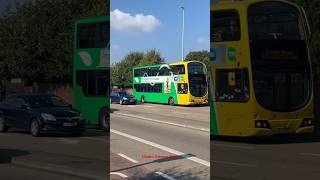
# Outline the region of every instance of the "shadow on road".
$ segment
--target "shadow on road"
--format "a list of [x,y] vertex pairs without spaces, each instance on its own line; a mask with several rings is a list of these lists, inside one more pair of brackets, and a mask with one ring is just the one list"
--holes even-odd
[[11,163],[12,159],[15,157],[28,155],[32,154],[29,152],[16,149],[0,149],[0,164]]
[[301,143],[320,142],[320,134],[318,131],[317,133],[311,134],[306,134],[280,135],[276,135],[268,137],[241,137],[221,136],[211,136],[210,138],[211,142],[217,141],[232,142],[240,143],[255,144],[286,144]]
[[133,166],[128,167],[115,170],[111,171],[112,172],[116,172],[120,171],[127,170],[134,168],[143,166],[148,164],[157,163],[161,163],[171,161],[183,159],[190,157],[194,157],[196,155],[189,154],[185,154],[183,155],[177,156],[170,158],[172,157],[168,158],[162,158],[158,159],[145,163],[138,164]]
[[110,108],[110,113],[114,113],[115,112],[120,110],[114,108]]
[[[208,172],[202,172],[200,171],[196,173],[188,172],[181,172],[181,170],[179,170],[179,167],[176,167],[165,170],[161,170],[160,172],[170,176],[177,179],[182,180],[197,180],[204,179],[198,176],[196,175],[206,173]],[[159,175],[158,176],[155,172],[159,171],[157,169],[156,171],[148,174],[142,177],[137,173],[138,174],[133,174],[133,176],[128,178],[128,180],[137,180],[135,179],[144,180],[163,180],[168,178],[164,178]]]
[[[173,106],[180,107],[192,107],[190,108],[195,107],[206,107],[211,105],[208,104],[200,104],[196,105],[175,105]],[[150,104],[151,105],[166,105],[170,107],[170,105],[166,103],[153,103],[151,102],[145,103],[138,102],[134,105],[141,105],[141,106]]]
[[[36,137],[36,138],[47,137],[93,137],[108,136],[108,133],[98,128],[87,128],[83,134],[83,135],[80,136],[71,134],[72,133],[42,133],[40,137]],[[11,130],[7,132],[8,134],[13,133],[11,134],[17,133],[26,135],[31,137],[30,132],[19,130]]]

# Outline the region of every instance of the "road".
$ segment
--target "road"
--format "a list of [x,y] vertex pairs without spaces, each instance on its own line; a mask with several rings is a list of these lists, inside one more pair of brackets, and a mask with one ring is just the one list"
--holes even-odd
[[[112,173],[121,173],[122,176],[126,176],[131,179],[210,179],[209,173],[210,171],[210,157],[209,118],[209,107],[195,107],[173,106],[146,103],[142,105],[124,105],[112,104],[111,109],[111,134],[110,138],[111,148],[111,164],[110,168]],[[111,174],[112,179],[120,178],[120,174]]]
[[314,134],[315,135],[289,136],[277,136],[265,139],[241,138],[219,138],[215,137],[211,143],[211,161],[212,165],[211,174],[211,179],[224,180],[266,180],[289,179],[293,180],[298,179],[318,180],[320,177],[320,135]]
[[102,130],[89,129],[80,137],[74,137],[69,135],[53,134],[40,137],[32,137],[30,134],[16,130],[11,130],[6,133],[0,133],[0,179],[20,180],[21,179],[32,179],[36,178],[40,179],[53,180],[59,179],[60,180],[76,180],[93,179],[104,180],[108,179],[109,160],[107,155],[109,154],[109,137]]

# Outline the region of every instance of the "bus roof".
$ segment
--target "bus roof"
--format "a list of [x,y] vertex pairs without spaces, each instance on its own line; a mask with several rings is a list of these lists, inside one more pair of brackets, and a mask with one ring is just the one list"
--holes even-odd
[[110,17],[108,16],[92,16],[94,17],[89,17],[76,20],[75,24],[76,23],[77,24],[82,24],[94,22],[109,21],[110,19]]
[[211,3],[211,9],[216,9],[216,7],[219,7],[227,5],[229,8],[229,6],[236,7],[240,6],[247,7],[253,4],[261,2],[281,2],[293,5],[293,6],[297,7],[298,6],[294,3],[286,0],[213,0]]
[[[191,62],[196,62],[203,63],[199,61],[179,61],[181,62],[169,63],[167,64],[172,65],[178,65],[187,64]],[[161,65],[165,65],[163,64],[155,64],[157,65],[143,66],[135,66],[134,69],[151,68],[154,67],[160,67]]]

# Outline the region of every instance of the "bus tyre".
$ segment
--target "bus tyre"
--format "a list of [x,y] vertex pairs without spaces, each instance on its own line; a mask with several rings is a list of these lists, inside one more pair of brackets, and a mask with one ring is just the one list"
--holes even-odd
[[37,120],[36,119],[32,119],[34,120],[31,120],[30,127],[30,132],[32,136],[36,137],[40,136],[40,126]]
[[9,129],[8,128],[5,123],[5,121],[2,115],[0,115],[0,132],[5,132]]
[[110,125],[110,115],[107,109],[105,108],[103,108],[100,113],[99,120],[100,125],[103,130],[108,133],[109,133]]
[[145,100],[144,96],[141,96],[141,104],[144,104]]
[[174,105],[174,100],[171,96],[168,101],[168,104],[172,106]]

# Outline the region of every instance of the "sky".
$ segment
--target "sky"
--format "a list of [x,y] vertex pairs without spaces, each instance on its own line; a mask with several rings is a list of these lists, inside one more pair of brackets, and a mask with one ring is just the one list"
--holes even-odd
[[111,20],[111,63],[119,62],[130,52],[136,51],[145,52],[152,49],[155,49],[160,52],[161,56],[164,57],[166,62],[176,62],[182,60],[182,47],[181,43],[182,37],[182,11],[181,6],[183,6],[185,10],[185,30],[184,41],[185,57],[189,51],[210,50],[210,36],[210,0],[160,0],[110,0],[111,6],[110,12]]

